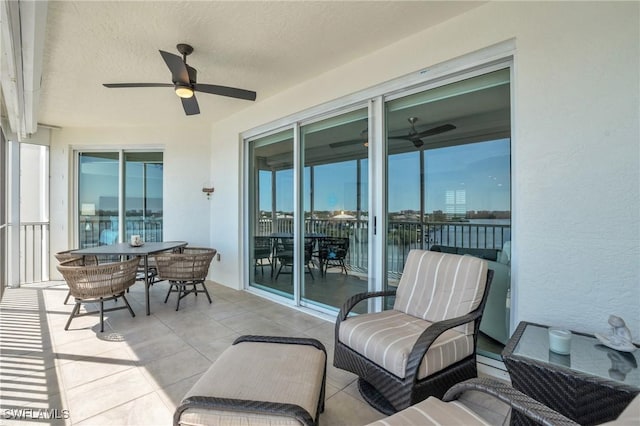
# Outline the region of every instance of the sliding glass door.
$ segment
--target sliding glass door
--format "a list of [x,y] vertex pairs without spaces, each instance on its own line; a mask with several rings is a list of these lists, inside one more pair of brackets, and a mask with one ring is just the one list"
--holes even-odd
[[[469,254],[490,260],[492,269],[501,269],[499,292],[486,307],[491,313],[484,327],[488,341],[500,342],[508,334],[509,272],[511,229],[511,135],[510,68],[495,65],[483,71],[475,70],[463,77],[410,86],[406,89],[377,94],[360,102],[290,120],[287,130],[255,136],[248,140],[249,238],[249,286],[287,297],[295,304],[333,313],[352,295],[365,291],[393,289],[400,280],[410,249],[429,249]],[[383,303],[360,306],[359,311],[392,307],[393,299]]]
[[293,129],[288,129],[251,141],[249,145],[250,158],[249,175],[250,185],[249,208],[249,238],[248,242],[250,263],[249,270],[250,282],[252,286],[292,300],[294,296],[293,280],[294,266],[293,232],[294,226],[294,174]]
[[391,289],[398,285],[409,250],[416,248],[477,256],[486,259],[495,274],[480,330],[479,347],[481,354],[498,357],[508,337],[510,275],[509,271],[511,228],[510,69],[503,69],[432,89],[391,100],[386,103],[387,141],[387,238],[386,243],[387,257],[386,288]]
[[304,161],[303,196],[304,225],[302,234],[304,274],[301,274],[301,303],[318,306],[330,310],[336,310],[352,295],[368,290],[367,236],[368,226],[368,109],[362,108],[351,112],[301,126],[300,130]]
[[139,152],[115,151],[113,152],[79,152],[78,157],[77,192],[79,248],[92,247],[98,245],[109,245],[128,240],[134,234],[141,235],[144,241],[162,241],[163,205],[162,199],[163,185],[163,152]]
[[118,242],[120,215],[119,192],[119,181],[120,169],[118,152],[84,152],[79,154],[78,185],[78,205],[79,224],[78,228],[80,248],[93,247],[99,245],[110,245]]
[[124,152],[125,175],[124,218],[125,229],[124,240],[129,242],[131,235],[141,235],[143,241],[150,242],[162,241],[163,215],[163,154],[159,152]]

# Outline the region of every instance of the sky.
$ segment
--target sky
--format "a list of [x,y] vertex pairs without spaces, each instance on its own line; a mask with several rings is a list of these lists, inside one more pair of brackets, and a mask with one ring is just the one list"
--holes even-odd
[[[426,212],[440,211],[462,213],[470,210],[490,210],[499,211],[510,210],[510,145],[509,138],[493,141],[449,147],[425,151],[425,174]],[[315,211],[354,211],[356,207],[356,160],[315,167]],[[420,150],[390,156],[388,166],[388,211],[419,210],[420,195]],[[293,211],[293,173],[291,169],[276,172],[277,188],[277,211]],[[260,176],[260,210],[271,211],[271,172],[262,172]],[[368,190],[367,173],[368,161],[364,160],[362,164],[362,207],[365,212],[368,204],[367,194]],[[307,168],[305,172],[305,210],[309,210],[309,173]]]

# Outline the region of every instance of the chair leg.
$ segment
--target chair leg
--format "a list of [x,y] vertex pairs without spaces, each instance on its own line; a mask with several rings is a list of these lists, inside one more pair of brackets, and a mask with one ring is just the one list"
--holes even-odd
[[122,296],[122,297],[125,304],[129,311],[133,318],[134,316],[135,318],[135,314],[126,298],[123,293]]
[[185,292],[186,295],[186,289],[185,291],[184,285],[180,285],[176,284],[176,287],[178,291],[178,295],[177,302],[176,311],[180,310],[179,309],[180,301],[182,297],[182,293]]
[[312,272],[309,264],[307,262],[307,266],[306,264],[309,273],[313,281],[314,280],[315,280],[314,276]]
[[101,328],[100,331],[103,332],[104,330],[104,303],[102,297],[100,300],[100,324]]
[[200,283],[201,284],[206,295],[210,304],[212,303],[212,300],[207,289],[205,284],[204,281]]
[[76,301],[76,302],[69,317],[64,329],[67,330],[68,330],[69,327],[71,322],[74,317],[79,311],[80,306],[80,302],[78,301]]
[[170,287],[165,298],[164,303],[166,304],[168,300],[170,293],[171,293],[174,286],[174,283],[172,282],[170,282]]
[[66,305],[68,301],[71,296],[71,294],[69,290],[64,301],[65,306]]
[[280,274],[282,269],[284,266],[283,262],[282,264],[281,262],[280,268],[279,268],[275,278],[277,280]]

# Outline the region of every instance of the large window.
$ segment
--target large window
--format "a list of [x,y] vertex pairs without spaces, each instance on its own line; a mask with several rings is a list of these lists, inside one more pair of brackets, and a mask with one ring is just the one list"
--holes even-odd
[[78,231],[80,248],[90,247],[98,245],[108,245],[127,240],[134,234],[141,235],[144,241],[162,241],[163,206],[162,201],[163,175],[163,154],[159,152],[116,152],[81,152],[78,156]]

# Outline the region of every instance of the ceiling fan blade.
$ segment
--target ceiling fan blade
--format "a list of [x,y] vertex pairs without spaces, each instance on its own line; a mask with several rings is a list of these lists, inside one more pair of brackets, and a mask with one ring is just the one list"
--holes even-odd
[[125,88],[146,87],[173,87],[173,84],[163,83],[114,83],[112,84],[104,84],[102,85],[108,88]]
[[172,76],[172,81],[186,85],[190,84],[189,74],[186,65],[181,57],[161,50],[158,50],[171,72]]
[[414,135],[414,138],[421,138],[425,137],[432,136],[449,131],[456,129],[456,126],[451,124],[447,124],[439,126],[424,131],[419,133],[416,135]]
[[359,144],[363,146],[364,148],[364,143],[367,141],[364,139],[357,139],[355,140],[350,140],[331,143],[328,145],[332,148],[337,148],[342,147]]
[[199,107],[195,95],[189,98],[181,98],[182,104],[186,115],[195,115],[200,113]]
[[224,86],[215,85],[207,84],[194,84],[194,90],[200,92],[236,98],[253,101],[255,101],[256,97],[256,92],[247,90]]

